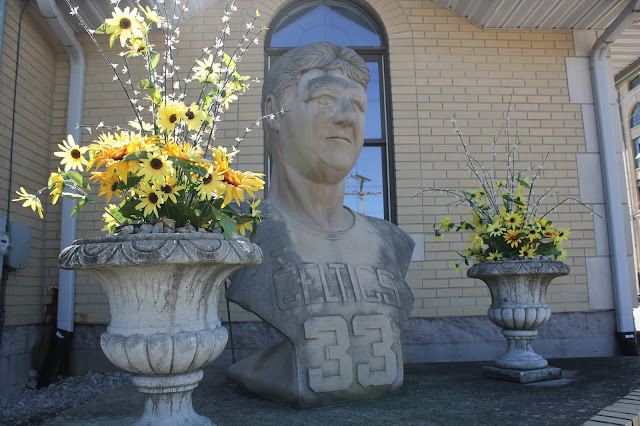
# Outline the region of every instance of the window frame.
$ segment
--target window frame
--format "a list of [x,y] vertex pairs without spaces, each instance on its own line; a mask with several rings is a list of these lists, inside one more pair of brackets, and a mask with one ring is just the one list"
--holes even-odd
[[[397,214],[396,185],[392,111],[388,36],[381,20],[370,6],[359,1],[347,0],[329,0],[333,3],[343,3],[362,12],[374,26],[380,39],[380,46],[349,46],[367,62],[378,62],[381,75],[379,79],[380,107],[381,139],[365,139],[365,146],[381,146],[383,158],[382,164],[383,186],[383,206],[386,220],[397,225]],[[295,9],[310,2],[303,0],[297,0],[290,3],[273,16],[265,38],[264,47],[265,60],[264,65],[265,76],[269,69],[272,59],[280,56],[295,47],[271,47],[272,36],[275,32],[276,24],[283,20]],[[270,166],[268,157],[265,152],[264,159],[267,176],[270,176]],[[313,0],[319,4],[325,4],[327,0]],[[268,193],[268,183],[264,192]]]

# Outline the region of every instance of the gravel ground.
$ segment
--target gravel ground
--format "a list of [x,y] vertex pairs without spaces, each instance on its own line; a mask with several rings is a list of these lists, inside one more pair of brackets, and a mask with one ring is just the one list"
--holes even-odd
[[60,414],[63,410],[75,407],[93,398],[129,382],[130,374],[118,372],[98,373],[91,372],[86,375],[65,378],[54,383],[45,388],[37,389],[28,389],[12,394],[0,396],[0,425],[37,425]]

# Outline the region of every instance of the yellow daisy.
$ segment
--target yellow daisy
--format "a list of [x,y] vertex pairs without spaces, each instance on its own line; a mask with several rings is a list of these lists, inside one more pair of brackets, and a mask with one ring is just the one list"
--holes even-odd
[[52,204],[56,204],[61,194],[63,189],[65,188],[64,179],[59,173],[52,172],[48,181],[48,187],[50,190],[50,194],[53,198],[52,199]]
[[245,236],[247,232],[251,233],[253,229],[253,222],[251,221],[246,221],[248,222],[238,223],[236,225],[235,233],[239,233],[243,236]]
[[532,248],[527,244],[521,248],[519,252],[519,256],[522,258],[529,258],[529,259],[534,257],[536,253],[534,249]]
[[140,166],[137,172],[138,174],[142,173],[145,181],[150,181],[155,184],[164,185],[167,179],[175,173],[172,167],[172,161],[168,159],[166,155],[161,153],[159,150],[154,152],[152,151],[147,153],[147,159],[140,159]]
[[557,245],[567,239],[570,232],[569,228],[561,228],[557,230],[552,234],[552,237],[554,245]]
[[217,63],[215,63],[215,58],[211,53],[208,58],[201,60],[196,60],[196,65],[194,68],[194,79],[204,83],[212,83],[216,82],[220,79],[220,75],[222,71],[222,67]]
[[162,103],[158,110],[158,114],[157,125],[160,126],[161,130],[166,132],[173,131],[175,127],[179,122],[180,120],[184,119],[188,108],[181,102],[171,101],[167,101]]
[[149,185],[146,183],[141,183],[140,189],[134,188],[134,192],[139,196],[140,203],[135,206],[137,210],[144,209],[143,213],[144,217],[153,214],[158,217],[158,207],[164,203],[164,198],[162,192],[154,187]]
[[511,213],[507,213],[504,217],[505,224],[512,229],[517,229],[515,228],[519,227],[522,222],[522,217],[518,214],[515,212],[509,212]]
[[537,225],[540,233],[542,237],[544,237],[548,235],[553,229],[551,222],[549,222],[544,216],[542,219],[538,220]]
[[140,38],[144,38],[143,27],[141,24],[140,17],[137,12],[137,7],[130,11],[130,7],[126,7],[123,12],[119,7],[115,7],[114,12],[112,12],[112,18],[105,20],[107,34],[112,34],[112,41],[117,37],[120,39],[121,47],[125,46],[126,41],[133,37]]
[[23,187],[20,187],[20,190],[15,192],[19,195],[19,198],[11,200],[14,201],[25,201],[22,205],[24,207],[31,207],[33,211],[37,211],[40,217],[43,218],[43,209],[42,204],[39,198],[35,195],[27,193]]
[[241,172],[233,170],[229,168],[224,173],[223,177],[224,193],[225,195],[222,207],[224,207],[234,199],[239,206],[241,201],[244,201],[244,190],[253,197],[256,190],[263,189],[265,182],[258,177],[263,175],[250,172]]
[[218,172],[213,166],[209,166],[208,173],[199,184],[196,189],[201,200],[208,200],[212,198],[216,198],[225,191],[225,186],[223,182],[223,173]]
[[87,150],[87,147],[81,147],[76,144],[72,135],[68,135],[67,140],[63,140],[63,144],[58,144],[58,147],[63,151],[54,152],[54,155],[63,159],[59,163],[65,166],[64,171],[69,171],[73,169],[77,169],[83,172],[83,165],[87,165],[88,162],[84,155]]
[[199,130],[202,124],[207,118],[206,112],[202,110],[194,103],[192,103],[187,110],[185,114],[186,120],[188,126],[188,130]]
[[110,202],[111,197],[115,195],[116,197],[121,198],[122,196],[122,191],[118,189],[118,187],[120,180],[118,176],[114,174],[108,176],[105,171],[105,174],[100,185],[100,190],[99,195],[105,195],[107,203]]
[[538,240],[542,237],[541,236],[537,227],[535,226],[529,226],[525,228],[525,237],[531,242]]
[[185,189],[185,186],[177,185],[177,179],[174,175],[166,179],[165,184],[160,187],[160,191],[163,193],[165,200],[170,200],[174,203],[177,203],[176,195],[181,190]]
[[486,231],[489,235],[490,236],[494,237],[499,236],[502,234],[502,230],[501,225],[497,220],[487,227]]
[[507,230],[506,234],[504,234],[504,239],[505,237],[506,242],[510,244],[512,248],[514,247],[518,247],[518,246],[522,241],[521,233],[515,230]]
[[153,46],[146,43],[145,39],[137,38],[132,40],[129,51],[124,52],[124,56],[131,57],[139,56],[144,53],[149,51]]
[[504,255],[497,250],[494,252],[490,252],[489,256],[487,258],[488,261],[499,261],[503,256]]

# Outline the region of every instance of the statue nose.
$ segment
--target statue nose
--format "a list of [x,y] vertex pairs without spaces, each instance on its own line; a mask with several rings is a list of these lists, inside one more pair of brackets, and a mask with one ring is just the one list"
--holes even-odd
[[334,108],[333,121],[337,124],[348,125],[352,125],[355,121],[355,112],[350,100],[346,97],[339,97],[334,104]]

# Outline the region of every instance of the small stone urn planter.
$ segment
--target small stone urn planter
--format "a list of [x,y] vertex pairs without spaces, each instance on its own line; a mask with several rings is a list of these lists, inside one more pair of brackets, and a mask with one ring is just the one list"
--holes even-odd
[[85,269],[91,272],[103,286],[109,301],[111,319],[106,332],[101,337],[101,347],[110,361],[117,366],[134,374],[132,382],[146,397],[144,412],[137,425],[211,425],[210,419],[195,413],[192,406],[192,392],[203,376],[202,367],[214,360],[226,346],[228,335],[218,316],[218,300],[220,289],[227,277],[234,271],[245,265],[256,265],[262,262],[263,256],[260,248],[243,237],[225,240],[221,234],[191,232],[193,233],[154,233],[119,235],[77,240],[60,254],[58,265],[64,269]]
[[560,368],[548,367],[547,361],[533,350],[532,341],[537,334],[537,329],[550,319],[551,311],[545,301],[546,291],[553,278],[569,274],[569,267],[562,262],[545,258],[529,259],[505,260],[493,262],[482,262],[471,267],[467,272],[468,277],[477,278],[485,282],[491,293],[492,303],[488,311],[488,317],[493,323],[502,328],[502,332],[507,340],[508,345],[506,353],[495,360],[495,367],[485,367],[484,374],[491,377],[522,383],[526,383],[561,378]]

